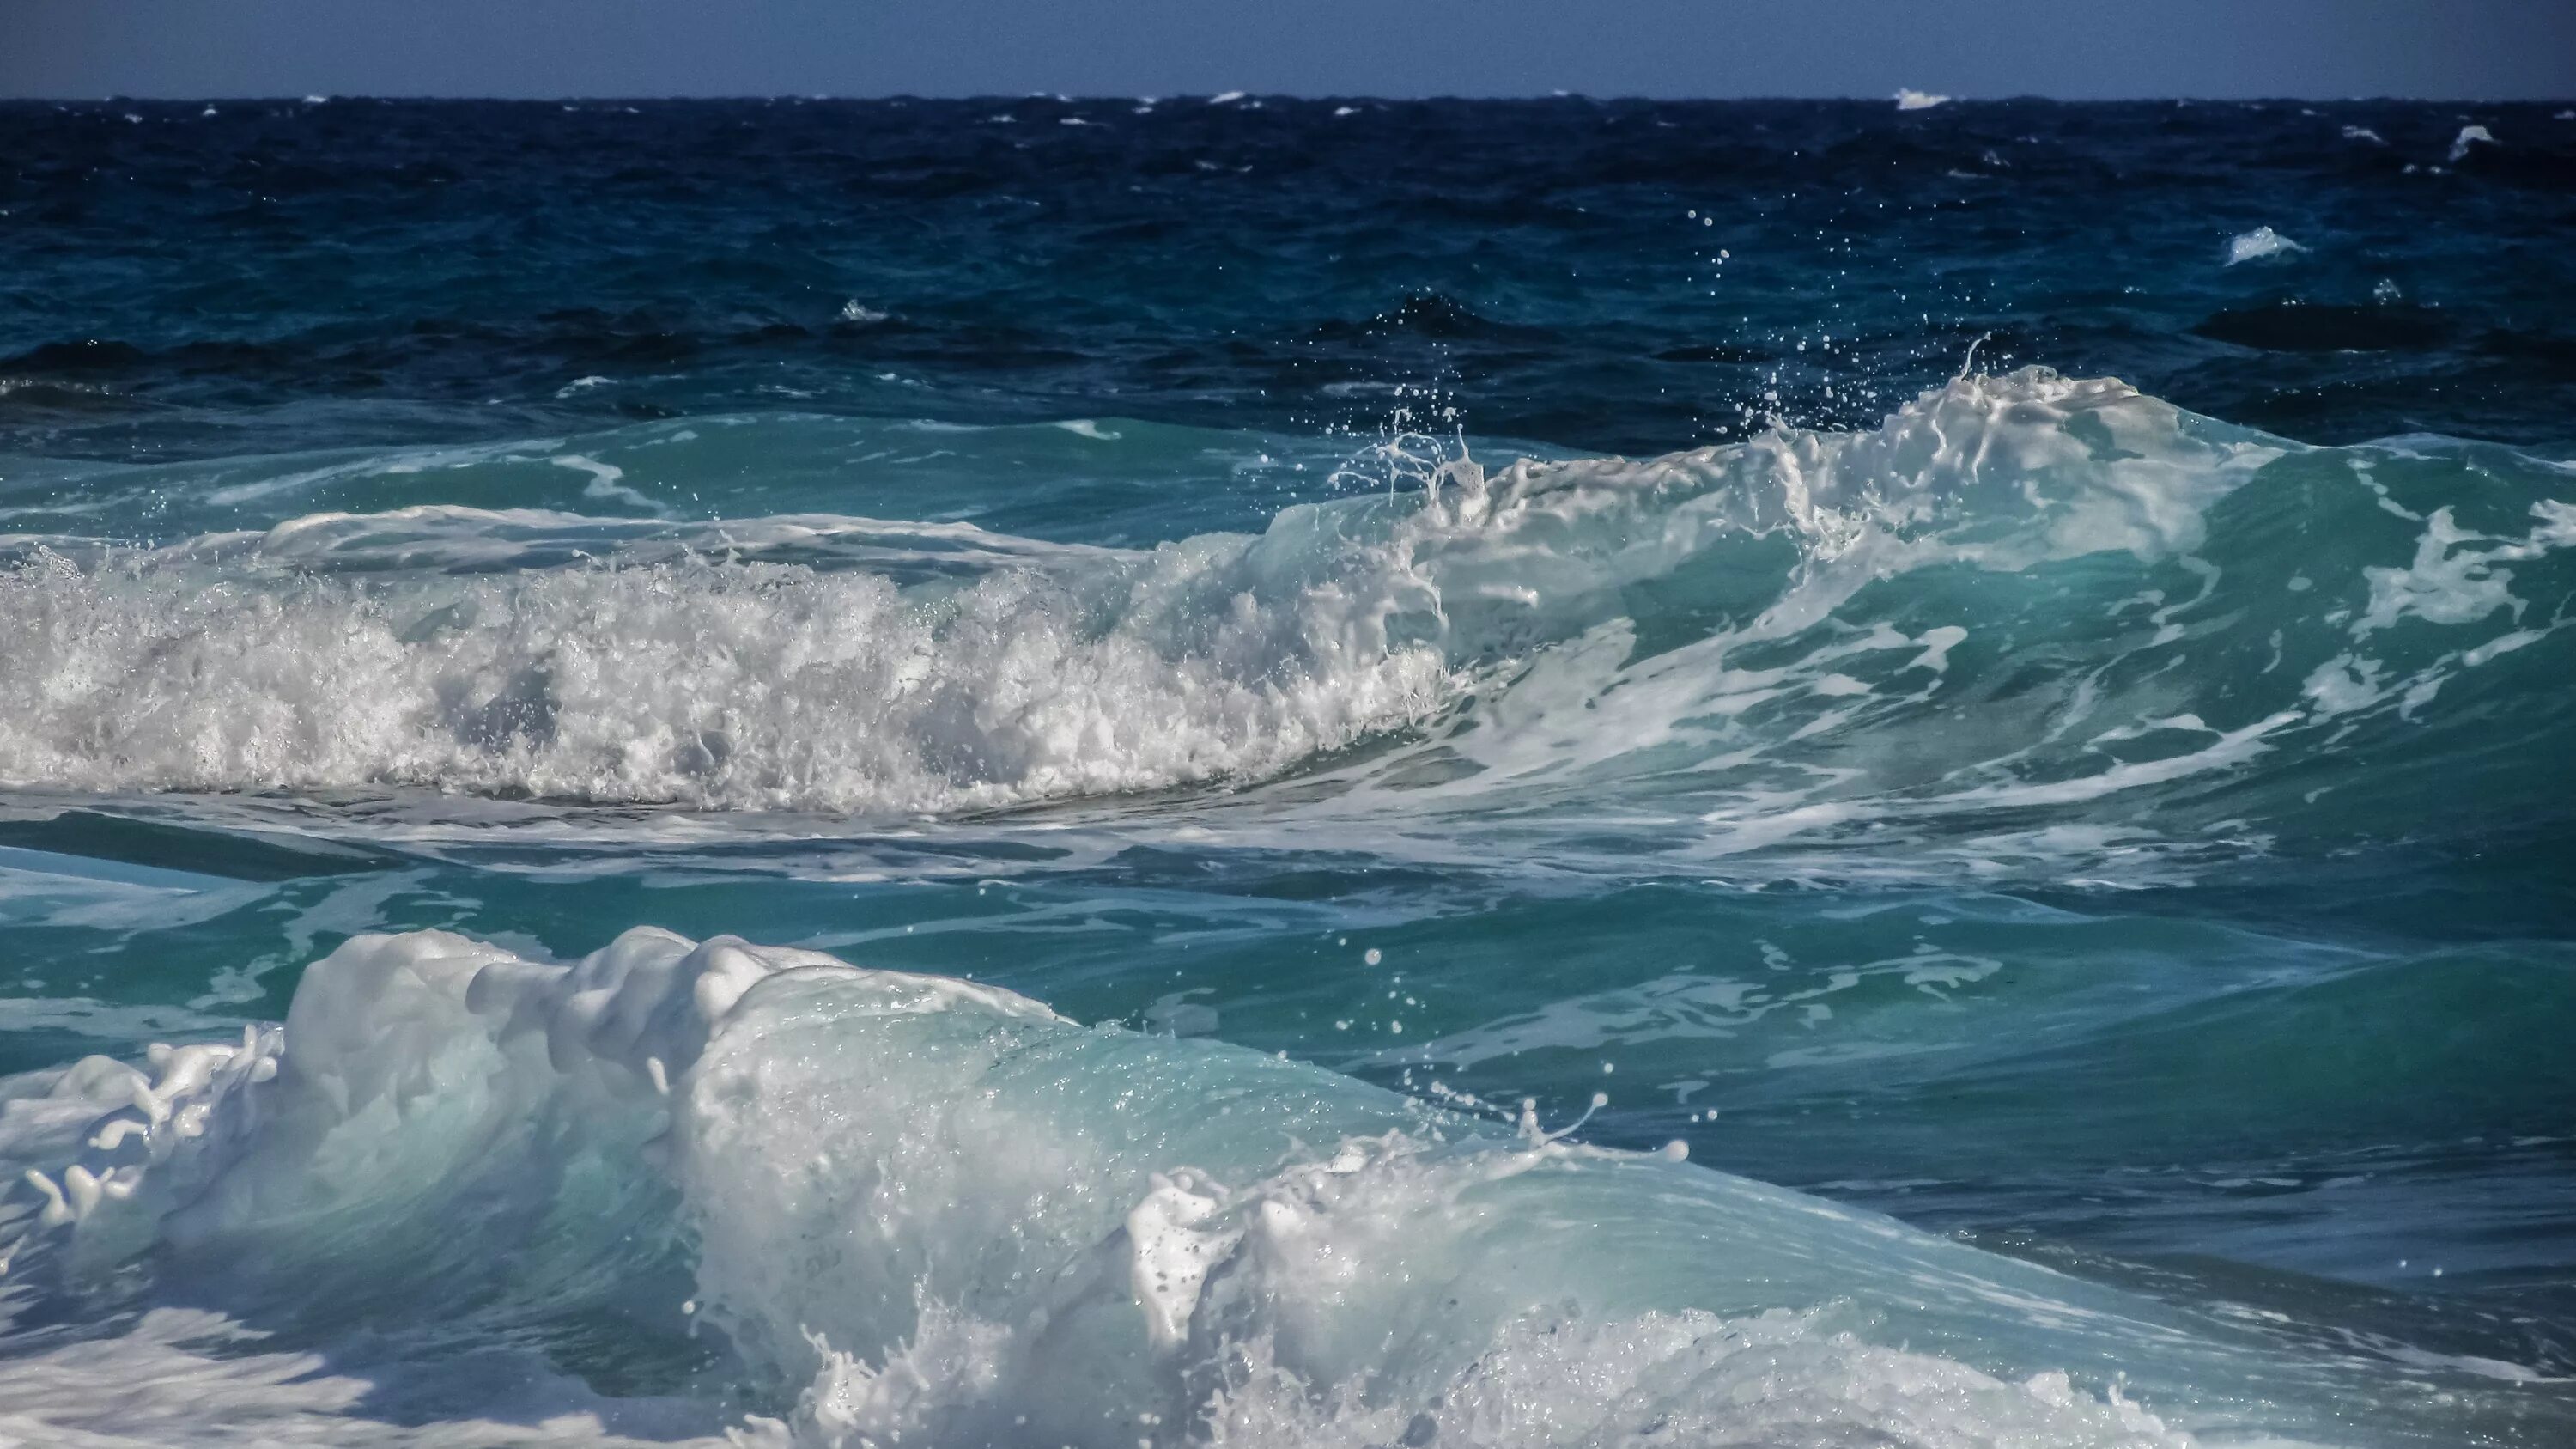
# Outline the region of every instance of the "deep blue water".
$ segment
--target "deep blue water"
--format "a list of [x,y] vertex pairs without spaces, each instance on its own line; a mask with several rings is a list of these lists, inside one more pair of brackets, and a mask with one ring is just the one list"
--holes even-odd
[[64,1443],[1551,1444],[2518,1444],[2576,1440],[2576,731],[2576,111],[2560,106],[1058,100],[521,105],[342,101],[0,106],[0,1171],[0,1437]]

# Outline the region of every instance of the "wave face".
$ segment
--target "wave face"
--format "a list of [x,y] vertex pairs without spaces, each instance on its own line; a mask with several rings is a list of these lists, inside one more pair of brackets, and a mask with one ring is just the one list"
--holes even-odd
[[[2165,1309],[1820,1202],[1654,1155],[1606,1152],[1413,1101],[1254,1051],[1079,1026],[1012,992],[948,978],[854,969],[824,955],[640,929],[567,966],[441,932],[357,937],[305,973],[286,1021],[227,1044],[154,1050],[148,1072],[99,1058],[8,1084],[0,1156],[38,1190],[0,1226],[13,1316],[43,1316],[79,1298],[132,1296],[138,1264],[271,1314],[298,1306],[307,1335],[363,1322],[392,1364],[445,1333],[545,1343],[618,1321],[647,1340],[715,1342],[757,1388],[734,1443],[1679,1443],[2183,1446],[2191,1439],[2130,1399],[2182,1391],[2190,1415],[2239,1430],[2282,1422],[2265,1398],[2317,1366],[2273,1361],[2268,1385],[2229,1366],[2247,1345],[2197,1335]],[[135,1376],[118,1396],[64,1392],[59,1355],[0,1362],[12,1409],[62,1431],[145,1435],[210,1375],[246,1390],[208,1443],[328,1429],[331,1391],[224,1359],[225,1324],[160,1323],[86,1367]],[[547,1432],[567,1438],[602,1427],[567,1412]]]
[[20,664],[0,685],[0,775],[23,784],[96,791],[435,791],[708,809],[931,815],[1214,784],[1245,792],[1209,804],[1231,828],[1282,832],[1451,817],[1468,833],[1613,810],[1661,856],[1714,860],[1757,852],[2013,861],[2071,870],[2111,849],[2179,857],[2366,838],[2401,795],[2407,827],[2555,809],[2525,788],[2565,729],[2529,685],[2565,670],[2576,484],[2560,466],[2457,444],[2306,449],[2190,416],[2118,384],[2027,373],[1958,379],[1860,434],[1793,432],[1648,461],[1430,462],[1420,490],[1287,506],[1257,534],[1204,534],[1148,549],[1046,544],[971,527],[808,516],[691,525],[423,505],[392,514],[318,514],[138,552],[30,542],[0,594]]

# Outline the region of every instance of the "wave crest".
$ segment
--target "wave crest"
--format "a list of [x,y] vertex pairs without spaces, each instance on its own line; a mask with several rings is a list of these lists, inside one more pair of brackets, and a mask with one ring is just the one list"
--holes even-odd
[[[965,981],[852,968],[821,954],[640,929],[564,966],[441,932],[357,937],[304,974],[284,1027],[253,1028],[239,1044],[156,1050],[150,1072],[101,1059],[0,1084],[0,1165],[24,1172],[0,1198],[0,1251],[13,1259],[1,1316],[67,1293],[129,1292],[153,1279],[320,1329],[357,1314],[388,1363],[338,1351],[282,1375],[241,1375],[254,1439],[260,1386],[282,1378],[330,1386],[320,1405],[281,1389],[280,1403],[368,1438],[366,1377],[431,1371],[443,1344],[508,1338],[577,1347],[582,1323],[619,1317],[625,1337],[718,1334],[756,1412],[739,1430],[752,1443],[1583,1444],[1663,1423],[1672,1442],[2181,1445],[2189,1441],[2140,1408],[2077,1387],[2047,1365],[2120,1363],[2134,1389],[2211,1419],[2282,1414],[2245,1393],[2227,1348],[2144,1303],[1862,1214],[1703,1169],[1435,1112],[1322,1070],[1238,1048],[1081,1027],[1020,996]],[[145,1405],[35,1394],[56,1370],[43,1356],[0,1365],[42,1424],[117,1432]],[[170,1334],[146,1324],[133,1349],[166,1371]],[[2314,1370],[2266,1358],[2266,1396]],[[1951,1344],[1978,1366],[1900,1345]],[[123,1338],[81,1349],[113,1363]]]
[[2418,727],[2434,702],[2558,650],[2569,561],[2564,468],[2446,442],[2309,450],[2198,418],[2116,383],[2032,371],[1955,379],[1859,434],[1780,429],[1748,442],[1643,460],[1523,461],[1491,474],[1463,456],[1419,462],[1419,488],[1287,507],[1259,534],[1205,534],[1141,551],[1045,544],[953,525],[810,517],[694,525],[441,508],[313,517],[138,555],[46,543],[0,582],[15,667],[0,678],[0,779],[90,790],[429,790],[714,809],[939,814],[1295,775],[1218,807],[1234,827],[1606,810],[1653,825],[1665,853],[1705,860],[1897,828],[1918,848],[1973,836],[1962,858],[1992,858],[2053,831],[2107,848],[2157,835],[2276,835],[2307,810],[2281,794],[2220,802],[2249,769],[2343,771],[2360,729],[2383,756],[2430,766],[2448,739]]

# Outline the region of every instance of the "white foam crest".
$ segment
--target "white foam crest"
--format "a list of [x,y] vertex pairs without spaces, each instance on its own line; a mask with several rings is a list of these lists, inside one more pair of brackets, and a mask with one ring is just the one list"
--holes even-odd
[[[1046,544],[962,525],[805,516],[707,524],[440,507],[308,517],[138,556],[37,550],[0,584],[19,668],[0,674],[0,780],[87,789],[368,790],[400,785],[488,796],[766,810],[936,815],[1206,783],[1256,786],[1082,816],[1123,829],[1226,829],[1238,843],[1311,841],[1321,829],[1398,854],[1481,859],[1516,818],[1558,840],[1598,825],[1700,867],[1900,833],[1916,865],[1983,870],[2088,837],[2066,869],[2157,873],[2147,854],[2205,848],[2143,827],[2067,829],[2098,800],[2153,797],[2245,770],[2310,724],[2426,702],[2444,679],[2548,638],[2558,620],[2522,621],[2511,572],[2576,534],[2542,498],[2527,531],[2432,522],[2412,564],[2369,564],[2328,587],[2370,591],[2340,615],[2318,594],[2261,595],[2263,565],[2221,587],[2208,510],[2263,469],[2309,452],[2191,416],[2119,384],[2028,372],[1954,379],[1861,433],[1778,429],[1744,443],[1639,460],[1522,461],[1490,472],[1459,454],[1406,453],[1413,489],[1284,509],[1261,535],[1206,535],[1143,551]],[[2209,693],[2167,667],[2262,597],[2305,600],[2280,622],[2349,631],[2348,659],[2307,651],[2282,689]],[[1956,595],[1955,575],[2035,574],[2077,562],[2075,608],[2099,585],[2109,631],[2069,643],[2045,686],[1994,694],[2001,640],[2057,628],[2066,608],[2031,587]],[[2493,617],[2429,665],[2400,621],[2460,627]],[[1976,731],[1948,723],[1963,702],[1979,711]],[[523,807],[452,805],[478,820]]]
[[[2289,752],[2330,752],[2357,719],[2404,727],[2456,675],[2508,657],[2526,669],[2564,621],[2525,608],[2551,597],[2570,525],[2551,464],[2498,457],[2507,485],[2432,516],[2454,443],[2308,451],[2193,417],[2118,384],[2029,373],[1957,378],[1860,434],[1780,429],[1745,443],[1647,459],[1519,463],[1490,472],[1452,451],[1407,450],[1408,489],[1283,510],[1261,536],[1207,535],[1146,552],[1049,544],[960,525],[805,516],[706,525],[447,508],[314,516],[140,556],[35,551],[0,590],[34,668],[1,675],[0,771],[27,783],[125,789],[382,788],[788,810],[948,813],[1202,782],[1251,787],[1086,807],[1051,818],[1065,847],[1094,856],[1156,830],[1244,844],[1359,846],[1403,857],[1587,869],[1586,832],[1620,839],[1620,860],[1778,878],[2039,873],[2090,882],[2187,879],[2196,864],[2266,847],[2298,807],[2274,796],[2174,829],[2148,817]],[[2276,463],[2284,486],[2362,484],[2377,509],[2334,525],[2367,537],[2382,508],[2425,536],[2317,581],[2210,534],[2210,509]],[[429,845],[504,823],[574,839],[582,812],[553,804],[419,796],[365,826]],[[669,812],[654,827],[671,840],[772,826]],[[2216,680],[2198,667],[2253,648],[2246,670]],[[2000,644],[2058,637],[2027,669]],[[2414,469],[2404,508],[2372,469]]]
[[[743,530],[768,548],[811,547],[868,559],[872,573],[679,557],[661,563],[466,578],[263,576],[174,565],[76,567],[44,557],[0,581],[0,612],[18,643],[0,692],[0,779],[80,788],[321,789],[387,784],[597,800],[891,812],[956,810],[1260,773],[1436,709],[1452,686],[1436,648],[1388,638],[1387,623],[1413,596],[1409,579],[1358,560],[1335,577],[1297,577],[1239,536],[1208,536],[1139,556],[1087,551],[1088,570],[1046,568],[1081,551],[1001,543],[968,529],[859,530],[777,519]],[[288,556],[403,557],[414,528],[388,542],[384,519],[300,519],[259,542]],[[529,516],[473,535],[475,546],[522,556],[565,519]],[[451,512],[405,525],[457,523]]]
[[[1771,617],[1781,631],[1813,623],[1869,575],[1935,557],[1912,536],[1980,515],[1998,536],[1945,554],[1994,566],[2094,549],[2187,548],[2199,501],[2243,459],[2182,436],[2175,412],[2118,385],[2031,374],[1959,380],[1864,434],[1777,433],[1749,444],[1639,462],[1520,463],[1490,479],[1464,459],[1440,467],[1420,500],[1362,499],[1285,509],[1262,536],[1208,535],[1142,552],[1056,546],[949,524],[796,517],[698,525],[430,506],[372,515],[320,514],[137,556],[40,551],[0,581],[0,616],[20,644],[0,690],[0,780],[87,789],[302,790],[387,786],[713,807],[943,812],[1265,774],[1445,708],[1474,670],[1576,637],[1622,615],[1621,589],[1666,574],[1731,539],[1785,537],[1789,561],[1871,550],[1873,563],[1810,571]],[[2102,465],[2088,427],[2141,456]]]
[[[428,790],[568,802],[672,802],[700,809],[932,815],[1202,783],[1253,787],[1090,808],[1055,823],[1122,833],[1222,829],[1235,844],[1335,842],[1460,862],[1486,858],[1516,828],[1559,843],[1511,858],[1573,863],[1564,841],[1598,827],[1700,869],[2024,872],[2161,879],[2224,844],[2084,823],[2096,800],[2161,795],[2246,769],[2299,727],[2381,699],[2374,686],[2325,680],[2242,710],[2159,665],[2232,620],[2249,586],[2203,558],[2213,504],[2298,448],[2191,416],[2115,382],[2031,371],[1958,377],[1862,433],[1778,429],[1744,443],[1640,460],[1523,461],[1490,472],[1457,452],[1411,447],[1383,462],[1413,486],[1283,510],[1260,536],[1204,535],[1145,552],[1043,543],[962,525],[807,516],[706,524],[443,507],[314,516],[137,556],[36,550],[0,588],[30,668],[0,676],[0,779],[92,789]],[[2048,588],[2129,627],[2074,644],[2049,684],[1992,698],[1999,640],[2061,627]],[[502,821],[579,832],[559,805],[414,799],[380,827],[415,839]],[[2409,620],[2450,606],[2429,572],[2379,569],[2369,578]],[[2463,581],[2492,592],[2509,556],[2436,549]],[[1964,599],[1945,578],[2063,570],[2082,569]],[[2454,672],[2538,641],[2463,637]],[[1846,848],[1864,839],[1907,846],[1874,868]],[[1982,727],[1951,727],[1963,699]]]
[[[307,971],[287,1020],[232,1045],[157,1051],[151,1073],[98,1059],[0,1087],[0,1160],[30,1172],[0,1200],[7,1286],[114,1279],[150,1254],[156,1275],[255,1273],[264,1293],[357,1275],[427,1298],[456,1278],[487,1278],[516,1296],[605,1292],[637,1239],[694,1243],[694,1288],[666,1309],[724,1334],[778,1409],[738,1425],[751,1444],[1575,1444],[1658,1419],[1682,1442],[2182,1446],[2186,1436],[2115,1390],[2077,1388],[2051,1365],[2122,1364],[2134,1394],[2212,1422],[2282,1418],[2246,1392],[2245,1348],[2200,1340],[2154,1307],[1857,1212],[1678,1163],[1440,1115],[1317,1069],[1230,1047],[1081,1027],[1022,997],[964,981],[853,968],[815,953],[639,929],[566,966],[439,932],[359,937]],[[474,1431],[407,1439],[352,1385],[382,1374],[438,1376],[431,1360],[373,1369],[336,1355],[240,1359],[227,1371],[178,1350],[224,1325],[148,1320],[123,1336],[0,1363],[0,1399],[37,1429],[136,1435],[186,1419],[163,1385],[190,1374],[241,1400],[224,1421],[302,1443],[339,1420],[347,1443],[464,1443]],[[570,1389],[484,1410],[522,1426],[510,1444],[633,1421]],[[599,1205],[607,1168],[660,1181],[687,1234]],[[61,1391],[76,1363],[136,1373],[144,1392],[124,1406]],[[2252,1370],[2273,1400],[2303,1381],[2297,1366],[2265,1359]],[[1946,1344],[1958,1359],[1904,1349],[1906,1339]],[[378,1317],[375,1336],[398,1345],[404,1325]]]
[[[1552,604],[1560,643],[1476,695],[1462,723],[1388,759],[1360,761],[1297,787],[1341,786],[1315,813],[1416,819],[1448,802],[1572,811],[1634,836],[1664,834],[1668,859],[1718,860],[1806,835],[2032,805],[2066,805],[2239,765],[2290,719],[2273,717],[2151,764],[2124,768],[2096,751],[2130,727],[2113,715],[2086,738],[2059,737],[2105,702],[2079,693],[2065,713],[2001,720],[1972,740],[1891,734],[1887,760],[1856,745],[1932,709],[1968,627],[1947,622],[1912,630],[1848,617],[1859,592],[1894,577],[1957,568],[2009,573],[2109,552],[2180,564],[2214,589],[2217,572],[2192,554],[2205,542],[2207,508],[2283,453],[2277,444],[2209,426],[2113,381],[2071,381],[2033,370],[2009,378],[1963,377],[1864,434],[1778,431],[1747,444],[1631,464],[1526,464],[1462,489],[1445,506],[1478,523],[1498,578],[1477,596],[1475,568],[1442,565],[1443,598],[1453,623],[1480,601],[1509,601],[1534,618]],[[1733,622],[1661,652],[1640,650],[1639,623],[1617,609],[1567,610],[1582,589],[1547,572],[1592,569],[1580,582],[1597,593],[1652,579],[1668,586],[1731,561],[1740,577],[1768,567],[1779,584],[1749,594]],[[2153,643],[2177,639],[2186,598],[2156,613]],[[1782,559],[1725,552],[1767,538],[1785,546]],[[2023,776],[2036,754],[2052,758],[2045,784]],[[1547,547],[1509,548],[1518,537],[1545,538]],[[1503,637],[1503,625],[1482,620],[1475,633]]]
[[2306,251],[2307,247],[2279,233],[2267,224],[2233,237],[2228,246],[2226,264],[2232,266],[2247,262],[2283,256]]

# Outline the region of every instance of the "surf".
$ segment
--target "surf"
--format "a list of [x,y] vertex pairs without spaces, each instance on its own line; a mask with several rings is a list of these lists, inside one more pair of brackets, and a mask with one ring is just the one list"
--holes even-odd
[[2110,848],[2182,857],[2351,842],[2374,828],[2345,807],[2361,791],[2406,796],[2411,827],[2437,827],[2450,795],[2530,818],[2549,809],[2515,785],[2564,730],[2515,685],[2563,666],[2576,513],[2565,468],[2504,449],[2429,439],[2315,449],[2194,416],[2122,385],[2037,371],[1955,378],[1859,433],[1775,429],[1750,441],[1646,459],[1523,459],[1490,471],[1456,444],[1375,459],[1387,485],[1281,508],[1259,532],[1194,534],[1146,547],[1050,542],[975,526],[813,514],[689,521],[426,504],[378,514],[316,514],[139,549],[61,535],[19,539],[0,601],[20,662],[0,684],[0,778],[22,789],[209,793],[370,791],[935,821],[1035,805],[1281,843],[1334,830],[1390,845],[1406,820],[1449,820],[1465,856],[1498,820],[1619,818],[1667,867],[1841,857],[1855,871],[1899,841],[1916,865],[2048,856],[2043,868],[2079,875]]
[[[381,1379],[397,1404],[464,1342],[534,1344],[579,1369],[599,1325],[627,1343],[628,1412],[740,1444],[1257,1444],[1666,1442],[2187,1445],[2196,1426],[2228,1436],[2332,1428],[2336,1366],[2169,1308],[1661,1154],[1591,1149],[1531,1117],[1431,1105],[1246,1048],[1081,1025],[1018,993],[959,979],[853,967],[824,954],[639,929],[567,964],[442,932],[358,936],[304,972],[285,1020],[223,1043],[153,1048],[139,1065],[98,1058],[0,1083],[0,1152],[16,1183],[0,1203],[0,1310],[21,1334],[70,1312],[96,1327],[0,1363],[12,1411],[58,1429],[120,1435],[177,1410],[205,1374],[254,1374],[263,1333],[316,1345],[296,1380],[239,1396],[228,1422],[247,1439],[299,1421],[344,1443],[401,1440],[357,1403],[319,1412],[300,1382],[322,1369]],[[553,1403],[542,1438],[601,1433],[603,1409],[556,1371]],[[48,1376],[72,1358],[132,1375],[125,1395],[64,1394]],[[689,1404],[715,1380],[755,1386],[731,1402]],[[326,1347],[363,1321],[364,1347]]]

